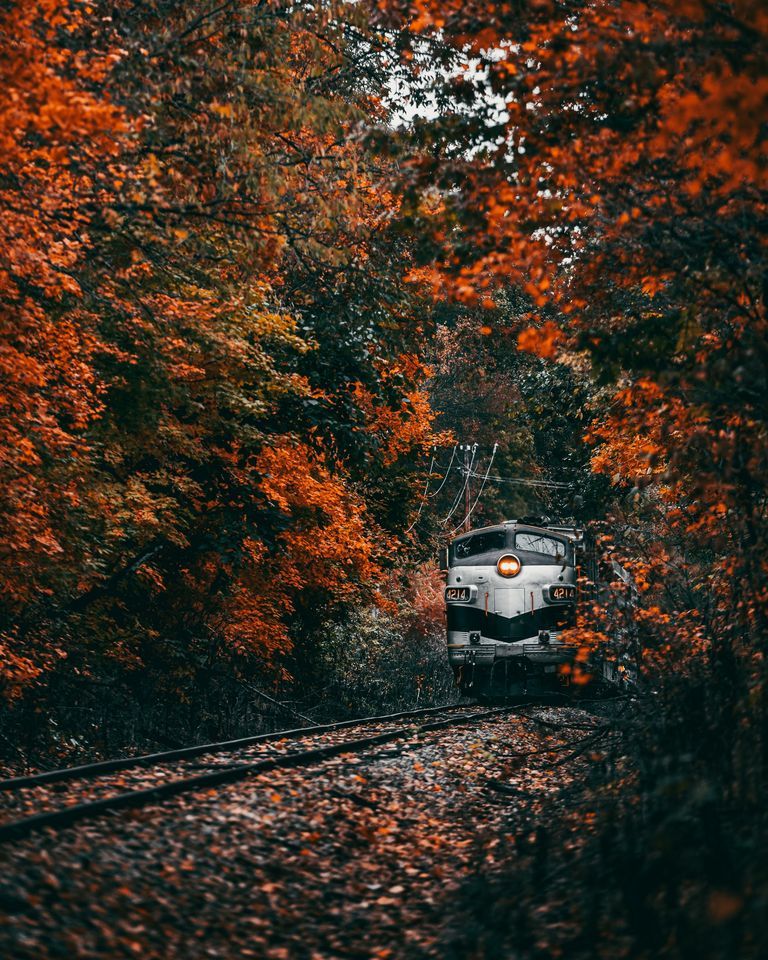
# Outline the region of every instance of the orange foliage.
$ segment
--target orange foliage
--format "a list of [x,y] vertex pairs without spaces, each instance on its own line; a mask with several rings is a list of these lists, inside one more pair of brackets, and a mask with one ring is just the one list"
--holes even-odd
[[[396,408],[377,402],[369,390],[359,382],[352,387],[356,402],[366,417],[366,430],[382,438],[381,460],[385,467],[396,462],[400,457],[416,451],[425,452],[435,445],[447,445],[451,440],[450,434],[434,432],[433,425],[436,415],[432,409],[425,389],[421,386],[408,387]],[[385,385],[397,378],[403,379],[409,384],[423,384],[432,372],[414,355],[401,355],[396,362],[385,365],[379,364],[382,379]]]
[[278,543],[286,546],[290,559],[284,578],[287,582],[320,590],[330,590],[340,597],[354,593],[360,584],[372,581],[378,569],[374,559],[377,531],[374,524],[367,518],[364,502],[347,484],[339,466],[333,475],[324,455],[299,442],[284,439],[265,449],[259,457],[258,470],[262,477],[259,486],[269,500],[294,521],[294,525],[279,536]]
[[[409,331],[415,295],[375,273],[389,252],[386,228],[399,209],[384,163],[372,160],[353,130],[384,115],[364,63],[355,77],[346,62],[350,23],[366,29],[363,10],[350,11],[345,23],[300,7],[277,18],[243,0],[199,15],[187,5],[146,4],[130,12],[69,0],[4,4],[0,13],[0,417],[0,550],[5,606],[0,621],[0,678],[10,690],[29,683],[60,662],[83,676],[103,658],[127,670],[157,669],[168,681],[195,674],[191,664],[211,635],[213,647],[278,669],[301,604],[315,602],[331,609],[376,586],[383,546],[360,489],[359,467],[344,466],[337,451],[359,427],[361,410],[349,403],[348,383],[364,378],[366,391],[358,395],[368,442],[384,451],[385,466],[432,441],[431,417]],[[366,296],[376,303],[375,320],[364,319],[370,349],[349,373],[333,356],[346,348],[344,329],[316,332],[312,323],[335,315],[331,297],[344,281],[356,286],[349,325],[362,324]],[[182,636],[172,666],[164,666],[168,636]],[[390,402],[400,388],[406,401]]]
[[518,349],[534,353],[539,356],[546,359],[553,358],[557,352],[557,345],[565,339],[562,330],[552,321],[546,321],[539,327],[528,327],[518,335]]
[[[504,140],[497,153],[489,150],[467,165],[461,189],[445,197],[447,213],[483,217],[463,257],[445,256],[441,269],[429,267],[435,290],[447,281],[458,300],[470,299],[496,278],[520,283],[541,307],[550,301],[566,307],[577,292],[574,277],[587,279],[599,291],[601,274],[624,287],[644,287],[653,295],[671,274],[658,268],[653,245],[637,242],[651,217],[671,226],[675,218],[688,216],[694,199],[709,191],[719,203],[733,202],[735,192],[766,187],[765,148],[762,127],[768,101],[768,78],[764,75],[765,13],[760,0],[745,0],[728,19],[703,2],[686,4],[601,0],[572,9],[548,3],[534,4],[530,10],[497,3],[467,5],[456,0],[394,0],[380,6],[406,23],[414,34],[439,32],[454,47],[486,57],[495,95],[505,103]],[[457,235],[445,229],[434,208],[434,161],[424,156],[424,221],[443,242]],[[478,145],[488,148],[485,124],[479,120],[474,132]],[[725,53],[731,43],[741,45],[736,60]],[[657,53],[651,45],[662,36],[666,46]],[[674,190],[663,177],[674,169]],[[570,269],[560,271],[562,258],[569,258]],[[412,162],[413,177],[418,178],[419,160]],[[584,109],[571,109],[581,99]]]
[[217,622],[234,653],[255,654],[268,665],[292,648],[287,624],[298,603],[309,605],[323,597],[333,597],[337,604],[363,598],[381,573],[377,561],[379,531],[367,515],[365,504],[350,488],[339,468],[333,475],[324,455],[294,438],[278,438],[262,451],[255,466],[258,488],[285,517],[288,527],[279,535],[273,552],[250,537],[245,543],[246,558],[233,593]]
[[56,514],[76,509],[81,501],[74,476],[53,489],[44,479],[45,464],[59,458],[72,462],[83,454],[78,433],[98,416],[102,406],[102,390],[93,368],[93,356],[107,350],[96,330],[96,317],[82,306],[76,274],[90,226],[89,202],[101,195],[105,161],[115,157],[128,129],[125,116],[104,94],[94,95],[89,88],[102,77],[103,59],[75,54],[55,42],[60,30],[76,31],[87,14],[64,0],[32,0],[7,7],[0,15],[3,54],[0,58],[0,239],[0,390],[0,538],[6,600],[15,606],[33,598],[39,588],[34,576],[38,563],[60,555],[62,547],[55,528]]

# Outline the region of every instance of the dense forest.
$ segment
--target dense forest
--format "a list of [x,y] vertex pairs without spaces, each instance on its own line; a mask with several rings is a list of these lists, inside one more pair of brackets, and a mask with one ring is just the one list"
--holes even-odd
[[[8,0],[0,5],[0,554],[0,757],[9,772],[267,728],[302,717],[332,719],[456,698],[445,659],[442,587],[434,554],[459,527],[536,514],[592,526],[605,557],[630,572],[637,603],[609,603],[584,613],[571,639],[581,649],[633,664],[637,695],[620,719],[621,745],[595,754],[588,818],[550,839],[551,856],[574,877],[568,908],[590,923],[609,908],[622,932],[599,956],[756,957],[766,945],[768,720],[768,348],[766,308],[766,138],[768,14],[760,0],[534,0],[530,2],[198,0]],[[474,891],[500,901],[493,932],[467,921],[465,956],[512,956],[519,904],[535,912],[547,898],[534,869]]]
[[425,450],[440,441],[426,393],[427,371],[420,346],[430,322],[430,299],[404,276],[411,249],[399,226],[391,160],[366,146],[363,132],[387,121],[380,96],[392,68],[361,8],[344,14],[272,4],[90,4],[53,2],[13,5],[4,12],[3,373],[6,386],[3,428],[3,685],[15,742],[66,750],[75,733],[93,747],[90,726],[119,743],[132,736],[189,737],[247,707],[254,697],[238,683],[278,684],[301,672],[319,619],[337,622],[359,606],[376,602],[392,569]]

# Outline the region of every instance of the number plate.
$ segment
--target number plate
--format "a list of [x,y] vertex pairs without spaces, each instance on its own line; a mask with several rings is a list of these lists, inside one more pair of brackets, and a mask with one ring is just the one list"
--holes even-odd
[[471,600],[472,593],[470,587],[447,587],[445,590],[445,600],[448,602],[467,602]]
[[575,585],[568,584],[549,585],[547,598],[550,603],[570,603],[575,602],[577,593]]

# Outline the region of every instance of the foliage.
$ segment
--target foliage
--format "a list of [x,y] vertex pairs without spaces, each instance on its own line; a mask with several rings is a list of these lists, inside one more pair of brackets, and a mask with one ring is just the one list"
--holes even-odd
[[[622,826],[623,838],[638,832],[650,850],[675,814],[679,792],[670,791],[670,768],[681,768],[677,789],[706,791],[708,809],[689,807],[691,832],[680,840],[678,870],[666,886],[660,872],[646,875],[646,921],[668,938],[651,945],[638,935],[637,954],[716,955],[723,943],[673,932],[664,903],[682,900],[699,885],[740,912],[765,881],[754,860],[766,823],[753,801],[765,790],[766,652],[768,601],[765,586],[768,409],[765,298],[765,183],[766,15],[761,3],[631,2],[472,4],[421,2],[386,4],[389,21],[410,24],[414,57],[425,37],[448,44],[465,56],[470,67],[443,75],[445,114],[415,126],[403,180],[411,224],[422,234],[420,274],[464,301],[488,306],[499,290],[517,284],[531,300],[528,323],[509,346],[584,369],[601,398],[584,432],[593,449],[592,467],[613,485],[607,547],[633,574],[640,604],[628,626],[641,681],[657,694],[653,719],[645,714],[634,746],[645,776],[637,787],[643,811]],[[712,813],[737,827],[727,880],[715,866],[719,854],[696,853],[687,845]],[[730,952],[757,950],[754,924],[739,927]],[[693,929],[700,915],[692,908],[681,922]],[[613,835],[606,820],[602,838]]]
[[[81,703],[90,730],[105,726],[105,702],[159,724],[148,704],[172,704],[163,726],[178,738],[216,727],[218,701],[241,708],[232,684],[328,684],[344,710],[444,693],[437,657],[439,586],[413,563],[448,526],[457,485],[435,488],[430,458],[457,477],[443,459],[457,441],[477,438],[501,475],[567,479],[577,493],[491,494],[478,506],[477,521],[534,509],[592,519],[606,509],[602,546],[633,578],[579,627],[583,650],[597,643],[627,661],[654,705],[638,708],[626,740],[636,771],[607,784],[580,859],[604,877],[628,877],[643,845],[652,858],[619,907],[637,955],[716,955],[728,937],[731,952],[760,952],[750,897],[764,897],[765,877],[754,853],[765,840],[767,570],[768,388],[765,302],[766,14],[759,0],[589,0],[516,3],[399,0],[383,3],[165,0],[12,0],[0,5],[0,377],[1,689],[9,749],[24,740],[64,752]],[[672,931],[669,904],[683,900],[689,911]],[[708,823],[731,824],[735,839],[726,858],[722,830]],[[668,827],[683,820],[679,857]]]
[[[583,522],[602,512],[607,484],[591,470],[591,446],[584,441],[584,427],[602,401],[587,372],[577,366],[537,357],[509,347],[520,330],[526,326],[531,307],[530,299],[513,289],[497,292],[493,309],[440,304],[436,312],[437,325],[430,388],[432,405],[439,414],[438,424],[449,424],[458,437],[478,443],[470,499],[473,503],[489,471],[489,480],[472,516],[473,526],[526,515],[545,515],[556,519]],[[429,503],[430,510],[445,515],[449,511],[459,482],[454,475],[460,463],[456,460],[441,495]],[[460,525],[464,515],[463,503],[447,529]],[[439,485],[441,471],[437,469],[432,491]],[[494,444],[497,448],[491,465]]]
[[74,0],[4,4],[1,14],[2,245],[0,273],[3,397],[0,506],[4,604],[0,628],[0,684],[10,700],[62,676],[71,697],[79,684],[107,682],[122,694],[144,686],[161,698],[200,701],[220,666],[269,682],[280,678],[303,622],[370,597],[392,556],[404,504],[416,496],[415,462],[434,440],[431,410],[420,398],[426,371],[411,359],[425,324],[418,288],[383,264],[408,262],[408,242],[392,228],[400,204],[387,188],[389,166],[355,135],[360,124],[382,122],[386,58],[360,7],[339,18],[337,5],[250,3],[84,3]]

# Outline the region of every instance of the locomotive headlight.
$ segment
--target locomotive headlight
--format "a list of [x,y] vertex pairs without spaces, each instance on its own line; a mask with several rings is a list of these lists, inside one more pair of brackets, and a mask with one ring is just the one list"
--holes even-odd
[[497,563],[497,572],[504,577],[514,577],[521,571],[521,563],[517,556],[508,554],[501,557]]

